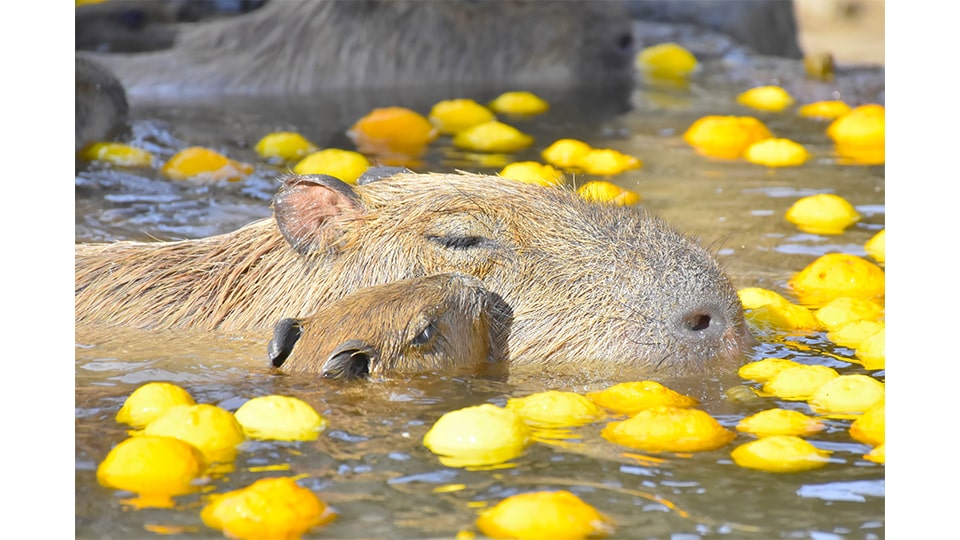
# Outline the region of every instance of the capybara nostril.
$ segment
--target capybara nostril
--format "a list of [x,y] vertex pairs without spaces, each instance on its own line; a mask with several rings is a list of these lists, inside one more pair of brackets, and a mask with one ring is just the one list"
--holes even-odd
[[693,339],[699,341],[706,339],[722,339],[730,324],[730,320],[725,316],[723,311],[720,307],[708,304],[681,311],[677,320],[678,333],[682,339]]
[[268,355],[274,367],[280,367],[289,356],[294,346],[301,336],[301,331],[300,320],[293,318],[285,318],[277,323],[274,329],[274,333],[272,338],[268,345]]
[[685,323],[688,329],[692,331],[701,331],[709,328],[711,323],[711,316],[706,313],[695,313],[687,316]]
[[354,340],[341,344],[324,363],[321,369],[322,375],[327,378],[344,379],[352,379],[366,377],[370,375],[370,365],[375,356],[375,352],[367,345]]

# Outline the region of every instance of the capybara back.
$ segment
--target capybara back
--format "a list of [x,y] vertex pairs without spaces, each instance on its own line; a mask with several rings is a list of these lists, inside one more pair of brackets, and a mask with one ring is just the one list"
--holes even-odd
[[136,54],[105,54],[95,55],[118,75],[130,94],[172,96],[233,94],[250,95],[305,94],[326,89],[421,86],[435,84],[583,86],[614,81],[629,82],[632,72],[633,32],[626,6],[622,1],[547,1],[509,0],[462,2],[423,0],[286,0],[269,2],[249,14],[181,26],[174,46],[167,50]]

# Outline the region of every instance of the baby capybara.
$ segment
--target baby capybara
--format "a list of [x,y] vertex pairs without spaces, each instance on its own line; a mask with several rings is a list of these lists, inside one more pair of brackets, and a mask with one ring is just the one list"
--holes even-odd
[[268,349],[272,365],[286,372],[317,373],[329,378],[347,378],[433,372],[475,374],[496,372],[502,359],[501,341],[508,312],[497,308],[496,296],[486,290],[478,278],[460,273],[446,273],[396,281],[381,285],[360,289],[304,318],[288,318],[278,322]]

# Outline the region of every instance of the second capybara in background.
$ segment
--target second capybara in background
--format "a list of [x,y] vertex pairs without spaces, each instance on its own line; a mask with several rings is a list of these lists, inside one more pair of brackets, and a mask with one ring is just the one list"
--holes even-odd
[[75,50],[105,52],[140,52],[166,49],[173,46],[184,23],[188,24],[207,19],[241,14],[261,7],[265,0],[236,0],[228,1],[206,0],[111,0],[107,1],[77,3],[75,10]]
[[180,25],[175,43],[167,50],[134,54],[96,54],[120,79],[131,96],[147,95],[180,98],[191,96],[308,94],[323,89],[404,87],[454,83],[505,87],[566,87],[631,81],[634,46],[632,25],[624,2],[617,0],[590,1],[584,0],[544,1],[516,0],[474,1],[423,0],[277,0],[243,15]]
[[144,328],[192,328],[227,331],[269,330],[281,319],[305,317],[360,288],[444,272],[459,272],[476,276],[513,311],[505,351],[510,365],[540,366],[590,363],[615,369],[671,373],[700,373],[712,367],[733,365],[752,342],[737,293],[713,256],[696,242],[639,207],[621,207],[585,201],[570,190],[536,186],[494,176],[475,174],[399,174],[354,186],[325,175],[287,175],[274,202],[274,217],[257,221],[231,233],[201,239],[172,242],[124,242],[76,245],[76,320],[78,325],[120,325]]
[[626,0],[631,14],[637,19],[643,21],[690,25],[728,35],[759,54],[801,59],[803,55],[798,38],[798,29],[793,0]]
[[449,374],[496,374],[503,365],[503,342],[509,322],[509,310],[499,302],[496,296],[485,289],[478,278],[460,273],[447,273],[396,281],[358,290],[340,300],[324,306],[315,314],[300,319],[288,318],[278,322],[268,349],[272,365],[286,372],[319,374],[325,377],[343,379],[434,372]]
[[75,60],[75,149],[78,151],[88,144],[93,142],[109,140],[125,130],[129,108],[125,92],[117,78],[108,70],[94,61],[78,56]]

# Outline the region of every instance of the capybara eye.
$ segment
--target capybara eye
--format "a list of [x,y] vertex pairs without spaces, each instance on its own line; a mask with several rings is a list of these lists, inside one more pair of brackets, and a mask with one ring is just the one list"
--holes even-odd
[[436,320],[432,320],[412,339],[411,344],[417,346],[422,345],[432,340],[437,333]]
[[452,235],[450,236],[427,236],[428,240],[435,242],[447,248],[457,250],[462,250],[489,245],[494,242],[487,238],[479,236],[462,236]]

